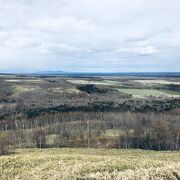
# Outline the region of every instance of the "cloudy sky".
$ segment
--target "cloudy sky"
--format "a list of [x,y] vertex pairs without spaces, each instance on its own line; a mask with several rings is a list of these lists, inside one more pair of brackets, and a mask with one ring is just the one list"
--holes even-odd
[[0,72],[31,72],[53,70],[71,71],[92,72],[129,72],[166,71],[180,71],[180,0],[0,0]]

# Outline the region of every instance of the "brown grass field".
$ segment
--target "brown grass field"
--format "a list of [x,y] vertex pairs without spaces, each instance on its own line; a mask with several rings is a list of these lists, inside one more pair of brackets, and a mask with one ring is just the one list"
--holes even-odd
[[102,179],[107,180],[111,179],[134,180],[167,180],[178,180],[180,177],[180,152],[174,151],[175,152],[163,151],[159,152],[155,151],[137,150],[117,150],[113,149],[109,150],[105,149],[85,149],[81,148],[77,149],[63,148],[55,149],[21,149],[16,151],[15,154],[3,156],[0,157],[0,179],[3,180],[15,179],[18,180],[31,180],[48,179],[52,180],[61,179]]

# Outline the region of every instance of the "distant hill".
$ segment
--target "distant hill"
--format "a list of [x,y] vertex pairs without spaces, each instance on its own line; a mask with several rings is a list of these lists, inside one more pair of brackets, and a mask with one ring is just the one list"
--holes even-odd
[[180,77],[180,72],[86,72],[75,72],[59,71],[39,71],[41,72],[34,73],[32,74],[43,75],[48,75],[52,76],[65,75],[82,76],[136,76],[153,77]]

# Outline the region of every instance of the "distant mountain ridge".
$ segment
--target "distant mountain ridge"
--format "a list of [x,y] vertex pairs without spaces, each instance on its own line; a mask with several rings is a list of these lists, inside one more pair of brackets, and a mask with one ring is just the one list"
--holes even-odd
[[45,75],[67,75],[84,76],[82,75],[87,76],[137,76],[158,77],[156,76],[163,77],[180,77],[180,72],[77,72],[61,71],[40,71],[36,73],[32,73],[34,74]]
[[7,74],[11,75],[12,74],[16,75],[37,76],[77,76],[75,77],[84,76],[136,76],[153,77],[180,77],[180,72],[78,72],[64,71],[60,71],[56,70],[58,71],[39,71],[31,73],[30,72],[26,73],[21,73],[11,72],[13,73],[7,72],[0,72],[0,74]]

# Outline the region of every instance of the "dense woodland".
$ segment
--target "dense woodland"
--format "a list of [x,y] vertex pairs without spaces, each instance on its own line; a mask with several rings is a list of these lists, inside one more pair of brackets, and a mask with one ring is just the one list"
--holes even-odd
[[[73,84],[66,81],[66,78],[30,78],[30,82],[28,77],[21,77],[22,81],[18,81],[14,83],[7,81],[7,78],[0,77],[0,154],[6,154],[9,149],[31,147],[43,148],[54,147],[75,147],[120,148],[136,148],[158,150],[180,150],[180,98],[175,98],[159,97],[135,98],[131,95],[119,92],[114,88],[101,85],[95,85],[91,84],[85,85]],[[126,82],[126,86],[141,86],[138,84],[131,84]],[[172,86],[168,85],[164,89],[172,88]],[[180,86],[175,86],[176,90]],[[158,89],[159,87],[154,87]]]

